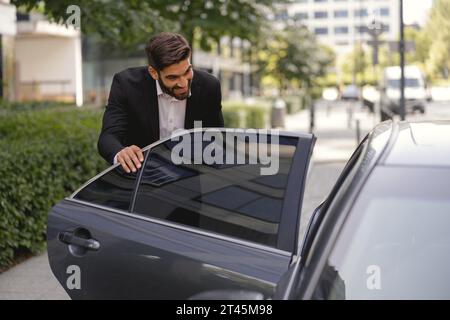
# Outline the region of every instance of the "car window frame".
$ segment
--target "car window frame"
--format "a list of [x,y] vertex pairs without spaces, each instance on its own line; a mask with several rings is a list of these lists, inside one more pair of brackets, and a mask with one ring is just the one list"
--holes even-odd
[[[148,216],[134,212],[135,202],[137,197],[138,187],[141,181],[144,168],[151,150],[152,149],[170,140],[171,138],[209,129],[215,129],[224,132],[237,130],[230,128],[205,128],[207,127],[185,130],[173,135],[157,141],[143,148],[142,151],[146,153],[142,167],[138,170],[132,195],[129,208],[127,211],[98,204],[74,198],[82,190],[98,179],[120,166],[120,162],[111,166],[95,176],[86,182],[71,195],[66,200],[78,202],[94,207],[135,218],[139,218],[153,223],[157,223],[200,234],[222,238],[235,242],[258,248],[263,248],[272,252],[293,255],[297,247],[297,240],[298,235],[297,226],[300,222],[300,215],[306,181],[308,166],[311,159],[312,152],[316,138],[313,134],[297,132],[291,132],[280,130],[265,129],[266,134],[273,134],[276,132],[279,136],[292,137],[298,139],[295,152],[293,156],[284,198],[282,208],[276,247],[235,237],[217,233],[206,230]],[[295,159],[301,158],[302,154],[301,148],[307,147],[309,144],[308,157],[296,162]],[[295,206],[299,208],[291,211],[299,214],[294,214],[288,219],[285,217],[291,206]],[[294,192],[288,193],[292,188],[300,188],[301,197],[297,197]],[[302,166],[305,168],[303,172],[297,172],[302,175],[301,179],[294,174],[293,169],[300,170]],[[279,245],[280,240],[281,230],[290,236],[283,239]],[[292,223],[292,220],[297,216],[297,223]],[[290,203],[287,206],[287,197]]]
[[[368,134],[368,141],[366,145],[362,150],[361,156],[357,158],[353,178],[349,180],[345,188],[337,188],[335,196],[330,202],[330,206],[323,218],[313,239],[313,246],[319,248],[312,248],[306,257],[302,257],[302,267],[299,273],[295,287],[296,293],[292,292],[297,298],[306,299],[310,299],[312,296],[322,271],[333,245],[334,241],[338,235],[348,214],[352,207],[360,191],[376,166],[383,162],[383,159],[389,150],[398,132],[398,123],[393,121],[387,121],[380,124]],[[381,136],[386,133],[387,135]]]
[[306,231],[301,244],[301,248],[299,254],[302,260],[306,260],[313,244],[314,239],[318,231],[320,225],[323,220],[324,216],[327,212],[338,191],[342,185],[353,172],[358,161],[363,154],[363,149],[367,146],[368,140],[368,135],[366,135],[352,155],[339,176],[330,193],[327,197],[314,211],[308,223],[307,231]]
[[[326,213],[330,205],[340,188],[339,188],[355,168],[355,166],[363,153],[363,149],[367,146],[368,140],[368,135],[366,135],[353,153],[339,176],[330,193],[324,201],[314,210],[313,214],[310,219],[302,242],[299,236],[297,242],[299,246],[293,262],[285,276],[284,283],[278,283],[274,298],[283,299],[283,300],[295,298],[296,291],[302,276],[302,269],[307,258],[310,250],[313,245],[315,239],[324,216]],[[300,229],[298,226],[298,233]]]
[[[266,246],[270,248],[274,248],[285,252],[294,253],[297,249],[297,244],[295,240],[298,236],[298,227],[300,220],[300,214],[295,214],[289,215],[289,211],[296,212],[301,212],[308,167],[310,161],[316,138],[313,134],[298,133],[275,130],[265,130],[269,134],[277,133],[281,137],[288,137],[297,138],[297,143],[295,146],[295,151],[291,161],[291,166],[289,170],[289,174],[284,196],[282,209],[280,215],[280,220],[277,235],[277,244],[275,247],[256,242],[250,241],[249,242]],[[140,170],[134,192],[131,209],[133,214],[142,215],[134,211],[135,204],[140,183],[141,183],[143,170]],[[197,128],[184,131],[181,135],[200,131],[204,132],[207,128]],[[170,140],[170,137],[153,144],[149,149],[154,148]],[[175,222],[170,222],[176,225],[187,227],[197,230],[214,233],[203,229],[180,224]],[[223,132],[232,131],[235,129],[225,128],[213,128]],[[144,168],[148,160],[148,156],[152,152],[148,152],[144,160],[142,168]],[[244,240],[236,237],[220,234],[238,240]],[[302,158],[305,149],[307,152],[308,156]],[[296,190],[300,191],[300,196],[296,195]],[[153,218],[159,221],[167,221],[157,218]],[[297,177],[298,173],[302,177]]]

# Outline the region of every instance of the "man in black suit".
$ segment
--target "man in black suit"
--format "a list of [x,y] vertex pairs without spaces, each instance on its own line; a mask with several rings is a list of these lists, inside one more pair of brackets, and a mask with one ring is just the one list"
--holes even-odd
[[126,172],[136,172],[141,166],[143,155],[141,148],[171,134],[174,130],[194,128],[194,121],[202,121],[202,127],[223,127],[223,118],[221,108],[221,90],[219,80],[208,73],[198,70],[193,70],[190,60],[191,50],[188,43],[181,35],[170,33],[161,33],[150,39],[146,49],[149,66],[126,69],[114,76],[106,109],[103,118],[103,124],[98,143],[98,149],[101,156],[111,163],[120,163]]

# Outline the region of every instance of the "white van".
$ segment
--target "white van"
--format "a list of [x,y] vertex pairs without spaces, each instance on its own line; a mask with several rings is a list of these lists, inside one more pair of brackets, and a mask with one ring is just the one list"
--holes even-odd
[[[405,66],[404,72],[405,76],[405,89],[404,93],[405,101],[405,113],[411,113],[417,111],[425,114],[425,107],[428,96],[425,79],[420,69],[416,66]],[[382,109],[390,111],[396,114],[400,114],[399,106],[400,94],[400,88],[401,70],[399,66],[394,66],[385,68],[383,73],[381,99],[381,105]]]

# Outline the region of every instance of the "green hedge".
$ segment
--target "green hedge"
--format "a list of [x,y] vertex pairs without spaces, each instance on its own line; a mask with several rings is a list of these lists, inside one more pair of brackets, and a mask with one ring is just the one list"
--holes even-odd
[[79,109],[74,107],[69,108],[35,111],[13,112],[1,113],[0,118],[0,175],[1,179],[0,188],[0,268],[6,266],[11,263],[16,252],[25,250],[34,253],[39,252],[45,246],[45,238],[47,213],[54,204],[70,194],[84,182],[105,168],[108,164],[97,154],[96,145],[101,123],[101,111]]
[[234,128],[266,128],[269,115],[269,111],[268,107],[262,104],[257,104],[249,105],[244,103],[234,102],[223,102],[223,112],[225,127]]
[[39,101],[17,102],[13,102],[4,100],[0,98],[0,116],[7,114],[11,112],[34,111],[40,110],[59,109],[73,107],[73,104],[67,103],[47,101]]

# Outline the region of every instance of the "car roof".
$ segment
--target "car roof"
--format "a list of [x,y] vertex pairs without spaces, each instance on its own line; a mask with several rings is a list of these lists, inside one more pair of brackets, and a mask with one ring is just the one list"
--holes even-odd
[[[378,164],[393,166],[412,166],[435,167],[450,167],[450,120],[440,121],[392,122],[390,121],[379,124],[374,130],[390,135],[388,140],[383,139],[384,147]],[[380,141],[379,134],[369,141],[371,145],[376,145]]]

